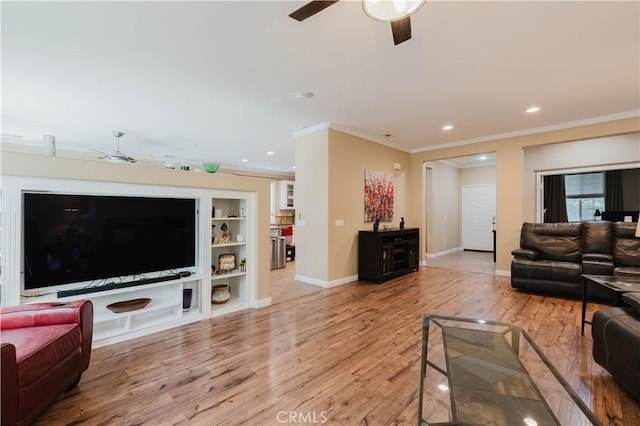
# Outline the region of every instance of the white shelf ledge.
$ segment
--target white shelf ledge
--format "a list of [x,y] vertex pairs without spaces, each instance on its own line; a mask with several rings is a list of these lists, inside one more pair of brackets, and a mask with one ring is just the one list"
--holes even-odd
[[246,242],[229,242],[231,243],[221,244],[216,244],[212,245],[212,248],[217,248],[235,246],[245,246],[246,244]]
[[133,310],[125,312],[115,313],[108,310],[96,313],[94,317],[94,324],[111,321],[120,318],[137,315],[144,313],[148,313],[160,310],[169,309],[182,306],[181,302],[177,304],[176,300],[164,299],[156,300],[152,299],[148,305],[141,309]]
[[232,295],[226,303],[222,304],[212,304],[212,316],[217,316],[245,309],[247,308],[246,300]]
[[242,272],[238,270],[235,270],[229,273],[219,274],[215,274],[211,276],[211,281],[214,282],[212,281],[222,280],[234,277],[242,276],[246,275],[246,272]]

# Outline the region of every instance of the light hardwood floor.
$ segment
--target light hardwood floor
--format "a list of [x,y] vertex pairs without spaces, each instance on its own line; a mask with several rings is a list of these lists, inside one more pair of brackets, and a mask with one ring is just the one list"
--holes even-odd
[[491,274],[495,274],[495,264],[493,261],[493,253],[489,252],[471,251],[457,251],[444,256],[435,258],[428,258],[426,262],[427,266],[448,269],[452,269],[461,271]]
[[[379,285],[357,282],[329,289],[306,286],[292,281],[292,267],[273,276],[274,304],[259,310],[251,310],[205,321],[94,350],[90,367],[75,390],[52,406],[39,420],[40,425],[86,424],[95,425],[218,425],[268,425],[301,424],[354,425],[416,424],[422,314],[431,313],[521,323],[601,421],[607,425],[640,425],[640,405],[621,391],[609,375],[591,359],[591,336],[580,337],[580,302],[512,291],[508,277],[422,266],[418,272]],[[602,305],[590,304],[589,315]]]

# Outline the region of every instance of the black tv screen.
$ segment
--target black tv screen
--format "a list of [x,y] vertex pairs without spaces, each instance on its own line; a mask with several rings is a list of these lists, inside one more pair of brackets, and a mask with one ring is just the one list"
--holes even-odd
[[23,193],[24,261],[25,289],[33,289],[71,283],[111,278],[194,266],[196,246],[196,200],[183,198],[162,198],[55,194],[49,193]]

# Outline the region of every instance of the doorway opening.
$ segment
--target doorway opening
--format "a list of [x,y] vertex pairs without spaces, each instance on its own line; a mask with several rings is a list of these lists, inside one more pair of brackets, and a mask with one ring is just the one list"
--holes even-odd
[[[491,273],[495,272],[494,255],[494,231],[497,220],[496,211],[496,178],[495,153],[491,152],[428,162],[423,163],[423,217],[425,260],[427,266],[445,265],[449,268]],[[476,255],[468,250],[479,250]]]

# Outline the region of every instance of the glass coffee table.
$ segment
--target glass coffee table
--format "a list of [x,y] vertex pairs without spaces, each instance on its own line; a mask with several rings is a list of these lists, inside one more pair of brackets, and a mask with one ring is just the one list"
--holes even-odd
[[435,315],[425,315],[423,319],[423,329],[421,371],[419,394],[418,425],[516,425],[531,426],[554,425],[601,425],[599,421],[525,331],[517,324]]
[[591,324],[591,322],[585,319],[588,294],[589,285],[599,285],[608,288],[613,294],[612,306],[622,306],[622,293],[640,291],[640,277],[636,277],[603,275],[590,275],[586,274],[582,276],[582,305],[581,328],[581,335],[584,336],[584,330],[585,324]]

